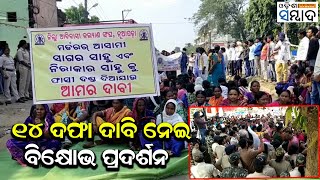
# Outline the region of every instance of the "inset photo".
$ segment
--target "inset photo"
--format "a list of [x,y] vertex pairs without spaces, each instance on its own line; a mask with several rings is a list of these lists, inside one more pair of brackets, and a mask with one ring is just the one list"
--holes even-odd
[[192,108],[189,109],[190,126],[192,131],[192,139],[189,145],[189,168],[190,178],[289,178],[318,177],[318,163],[319,165],[318,150],[319,146],[318,142],[319,134],[318,132],[319,118],[318,106],[283,106],[281,107],[214,107]]

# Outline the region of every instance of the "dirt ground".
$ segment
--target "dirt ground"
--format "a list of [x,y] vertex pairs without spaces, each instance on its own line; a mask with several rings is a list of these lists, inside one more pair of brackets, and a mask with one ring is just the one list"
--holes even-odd
[[[32,101],[28,101],[24,103],[15,103],[5,106],[7,105],[0,105],[0,151],[6,148],[5,144],[7,140],[11,137],[10,134],[10,130],[8,131],[6,130],[11,129],[11,128],[14,124],[19,123],[23,123],[25,120],[29,115],[30,108],[32,104]],[[4,98],[1,94],[0,97],[0,101],[4,102]]]

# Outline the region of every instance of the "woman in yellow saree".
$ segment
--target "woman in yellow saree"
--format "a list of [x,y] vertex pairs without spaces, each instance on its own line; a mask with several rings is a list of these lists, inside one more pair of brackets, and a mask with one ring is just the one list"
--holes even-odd
[[[130,109],[122,103],[125,101],[121,99],[122,100],[113,100],[112,103],[112,107],[107,109],[103,111],[99,111],[94,113],[92,117],[93,133],[98,133],[99,126],[103,123],[108,122],[114,124],[118,123],[125,117],[132,117],[132,113]],[[90,148],[95,146],[94,139],[94,135],[92,140],[88,141],[88,143],[84,144],[83,148]],[[96,144],[102,144],[105,142],[101,141],[96,141]]]

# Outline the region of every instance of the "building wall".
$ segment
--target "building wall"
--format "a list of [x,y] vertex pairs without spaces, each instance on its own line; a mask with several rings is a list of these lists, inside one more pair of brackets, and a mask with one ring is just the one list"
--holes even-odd
[[33,0],[33,3],[35,7],[39,9],[39,14],[34,14],[34,17],[36,22],[35,27],[37,28],[54,27],[58,27],[58,18],[57,11],[56,0]]
[[[18,43],[22,39],[24,39],[28,41],[27,34],[27,29],[29,25],[28,2],[28,0],[1,0],[0,11],[0,41],[5,41],[8,43],[11,50],[11,55],[14,56],[16,52]],[[16,12],[17,18],[17,22],[8,22],[7,16],[7,12]]]

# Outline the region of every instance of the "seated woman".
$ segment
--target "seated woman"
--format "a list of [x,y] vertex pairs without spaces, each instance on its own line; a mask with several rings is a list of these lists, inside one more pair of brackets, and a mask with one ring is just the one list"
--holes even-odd
[[159,115],[159,113],[160,115],[162,111],[163,112],[165,105],[168,100],[172,99],[176,101],[177,101],[178,105],[177,108],[177,114],[179,114],[184,121],[184,122],[188,122],[187,117],[187,113],[183,105],[182,101],[178,100],[178,102],[176,96],[176,95],[173,90],[167,90],[169,91],[165,91],[163,95],[164,95],[164,96],[159,108],[154,112],[155,116]]
[[150,141],[143,137],[143,129],[146,124],[150,122],[151,122],[155,123],[155,119],[156,119],[152,111],[147,109],[147,101],[143,98],[136,98],[133,104],[132,115],[132,116],[135,120],[138,128],[138,138],[135,139],[133,143],[131,143],[131,149],[136,149],[137,145],[139,144],[139,149],[141,149],[145,148],[145,145],[148,144],[152,144],[154,145],[153,149],[156,150],[162,148],[160,142],[155,140],[156,141]]
[[[87,112],[85,103],[72,102],[70,103],[65,103],[65,107],[58,113],[54,115],[54,118],[55,122],[65,124],[66,126],[71,123],[74,122],[78,123],[86,120],[88,116],[88,112]],[[66,135],[63,144],[63,148],[69,148],[72,146],[72,142]]]
[[255,97],[254,95],[255,100],[250,102],[253,103],[248,105],[250,106],[265,106],[270,103],[271,103],[271,100],[268,93],[262,91],[258,91],[255,95]]
[[97,101],[92,101],[89,103],[88,110],[89,116],[93,115],[95,112],[99,111],[104,110],[112,106],[111,101],[101,100]]
[[210,106],[206,101],[206,93],[203,91],[197,91],[196,94],[196,102],[193,104],[191,104],[191,107],[197,107]]
[[53,115],[60,112],[62,109],[63,111],[64,106],[65,108],[65,103],[54,103],[51,107],[50,109]]
[[[178,104],[175,100],[171,99],[167,101],[164,107],[165,107],[162,113],[157,116],[156,123],[158,125],[163,122],[165,122],[169,123],[173,126],[180,122],[184,122],[179,114],[177,114],[177,110]],[[175,137],[171,137],[168,141],[165,141],[165,148],[168,152],[170,156],[172,156],[179,157],[181,154],[181,152],[184,148],[184,141],[179,141],[174,138]]]
[[283,91],[280,95],[279,99],[275,101],[272,103],[268,104],[268,106],[285,106],[290,105],[292,104],[291,97],[291,92],[288,90],[284,90],[286,91]]
[[56,151],[60,150],[61,146],[61,145],[60,141],[52,139],[50,136],[50,127],[54,122],[54,120],[48,105],[34,105],[31,107],[30,116],[25,120],[24,124],[28,125],[29,124],[40,124],[40,123],[44,124],[43,135],[44,137],[35,141],[22,141],[14,139],[11,139],[7,141],[6,145],[13,159],[14,159],[19,163],[24,166],[25,166],[24,155],[24,150],[27,145],[33,143],[38,145],[40,149],[40,151],[43,151],[47,149],[52,149],[50,150]]
[[235,87],[232,87],[228,89],[228,98],[222,101],[220,105],[221,106],[246,106],[247,104],[244,100],[240,100],[240,91],[239,89]]
[[[125,117],[132,117],[132,113],[130,109],[128,107],[124,106],[124,100],[122,99],[118,99],[120,100],[113,100],[112,103],[112,107],[102,111],[95,112],[92,117],[92,123],[94,132],[92,133],[98,133],[99,126],[103,123],[108,122],[114,124],[118,123]],[[90,148],[95,146],[94,142],[94,138],[91,140],[87,143],[82,146],[85,148]],[[106,143],[103,141],[98,141],[95,143],[99,144]]]
[[212,106],[219,106],[224,99],[222,95],[222,88],[219,86],[215,86],[214,88],[213,86],[214,94],[213,92],[214,96],[212,96],[209,100],[208,104]]

